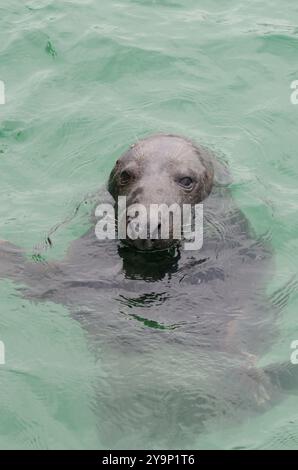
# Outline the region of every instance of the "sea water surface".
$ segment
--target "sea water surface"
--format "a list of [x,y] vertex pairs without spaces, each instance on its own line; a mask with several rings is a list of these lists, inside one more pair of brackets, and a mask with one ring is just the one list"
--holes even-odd
[[[273,247],[275,267],[274,275],[267,285],[268,296],[276,291],[280,297],[280,314],[277,320],[278,337],[262,360],[267,363],[289,360],[292,341],[298,340],[297,312],[298,308],[298,180],[297,135],[298,106],[291,103],[291,82],[298,79],[298,7],[293,0],[252,0],[248,2],[232,0],[118,0],[2,0],[0,4],[0,80],[4,81],[6,104],[0,106],[0,239],[6,239],[25,249],[29,257],[53,227],[71,214],[85,195],[93,192],[105,182],[116,159],[125,148],[136,139],[154,132],[172,132],[185,135],[207,145],[226,159],[233,175],[232,191],[235,199],[258,234],[265,234]],[[37,303],[22,297],[11,280],[0,280],[0,339],[5,344],[6,360],[0,367],[0,448],[73,448],[133,447],[158,448],[164,446],[164,428],[149,437],[131,429],[127,434],[118,411],[126,403],[122,398],[129,377],[122,374],[115,355],[110,358],[103,348],[93,348],[86,332],[65,306],[49,302]],[[227,427],[223,421],[209,431],[197,435],[190,430],[188,442],[170,438],[176,436],[174,419],[167,441],[169,447],[224,448],[298,448],[298,422],[297,399],[290,394],[264,414],[247,418]],[[43,255],[49,259],[62,259],[71,241],[82,235],[88,225],[87,217],[82,217],[61,228],[54,238],[54,248]],[[111,432],[104,438],[104,428],[115,422],[124,434],[120,445]],[[154,428],[155,414],[147,417],[145,400],[140,403],[139,414],[148,418],[148,428]],[[108,411],[98,389],[101,382],[111,396]],[[158,373],[167,368],[167,362],[160,357]],[[107,311],[103,302],[102,310],[106,315],[118,313]],[[135,362],[142,361],[142,356],[135,355]]]

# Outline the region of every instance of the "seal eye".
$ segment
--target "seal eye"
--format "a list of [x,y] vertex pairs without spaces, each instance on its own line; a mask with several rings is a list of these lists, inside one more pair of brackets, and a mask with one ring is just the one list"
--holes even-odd
[[133,178],[133,176],[129,171],[125,170],[123,170],[120,175],[120,183],[121,185],[125,185],[129,183]]
[[191,189],[193,186],[193,181],[191,177],[183,177],[178,180],[179,185],[186,189]]

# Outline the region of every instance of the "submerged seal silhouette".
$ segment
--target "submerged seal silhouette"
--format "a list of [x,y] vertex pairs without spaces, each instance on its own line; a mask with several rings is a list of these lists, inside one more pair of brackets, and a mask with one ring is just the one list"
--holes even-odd
[[[193,206],[201,202],[210,194],[213,185],[214,171],[211,154],[207,150],[184,137],[170,134],[156,134],[148,137],[136,143],[118,159],[109,177],[108,190],[115,200],[120,196],[126,196],[128,206],[139,204],[148,209],[148,217],[151,218],[149,206],[153,204],[163,204],[169,207],[176,204],[180,207],[185,204]],[[169,239],[150,238],[149,232],[146,239],[137,238],[133,240],[126,238],[128,242],[139,250],[159,249],[167,249],[174,242],[173,229],[173,216],[169,221]],[[126,225],[131,221],[131,217],[127,216]]]

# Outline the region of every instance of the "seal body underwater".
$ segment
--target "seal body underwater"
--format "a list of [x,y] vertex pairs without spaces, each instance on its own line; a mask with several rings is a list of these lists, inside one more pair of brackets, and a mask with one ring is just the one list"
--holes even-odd
[[[277,313],[265,296],[266,281],[271,272],[272,255],[265,240],[256,238],[247,220],[234,202],[228,183],[228,171],[207,150],[180,136],[160,134],[140,140],[119,158],[111,173],[108,184],[108,196],[114,199],[126,195],[129,204],[142,203],[145,207],[152,203],[204,204],[204,242],[200,251],[185,251],[172,237],[168,240],[130,240],[128,244],[110,240],[97,240],[93,224],[85,235],[72,243],[64,260],[56,263],[24,262],[20,249],[5,243],[0,246],[0,276],[13,278],[24,296],[35,301],[50,301],[65,304],[86,329],[94,347],[98,346],[109,378],[98,385],[99,414],[104,428],[102,436],[105,445],[128,446],[124,436],[131,431],[140,436],[140,446],[145,437],[150,443],[155,433],[162,437],[160,445],[165,447],[189,445],[190,435],[194,436],[210,422],[217,422],[219,418],[267,409],[279,392],[268,375],[257,372],[254,366],[257,358],[269,348],[276,332],[274,326]],[[125,432],[108,414],[112,408],[120,423],[125,423]]]

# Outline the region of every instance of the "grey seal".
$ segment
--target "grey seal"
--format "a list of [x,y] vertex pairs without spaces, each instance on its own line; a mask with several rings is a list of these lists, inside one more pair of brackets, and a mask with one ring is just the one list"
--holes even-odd
[[[237,206],[225,178],[229,174],[210,152],[184,138],[171,135],[157,135],[139,141],[125,153],[112,168],[108,188],[113,198],[126,194],[130,200],[148,204],[152,202],[204,202],[206,226],[203,248],[196,252],[187,252],[167,243],[161,246],[166,250],[153,252],[135,242],[127,246],[118,241],[98,240],[95,235],[93,220],[86,234],[72,243],[65,259],[52,262],[39,255],[28,261],[21,250],[8,243],[0,243],[0,276],[13,279],[18,290],[24,297],[35,302],[49,301],[65,305],[85,329],[104,370],[109,371],[98,381],[98,408],[100,441],[109,448],[137,448],[146,440],[152,447],[179,448],[196,445],[189,440],[213,424],[217,428],[224,415],[227,421],[263,411],[279,399],[287,385],[294,389],[298,381],[296,368],[288,367],[256,368],[256,361],[270,347],[276,336],[275,324],[279,309],[265,296],[265,285],[272,271],[272,254],[265,237],[256,237],[246,218]],[[57,243],[53,234],[51,245]]]

